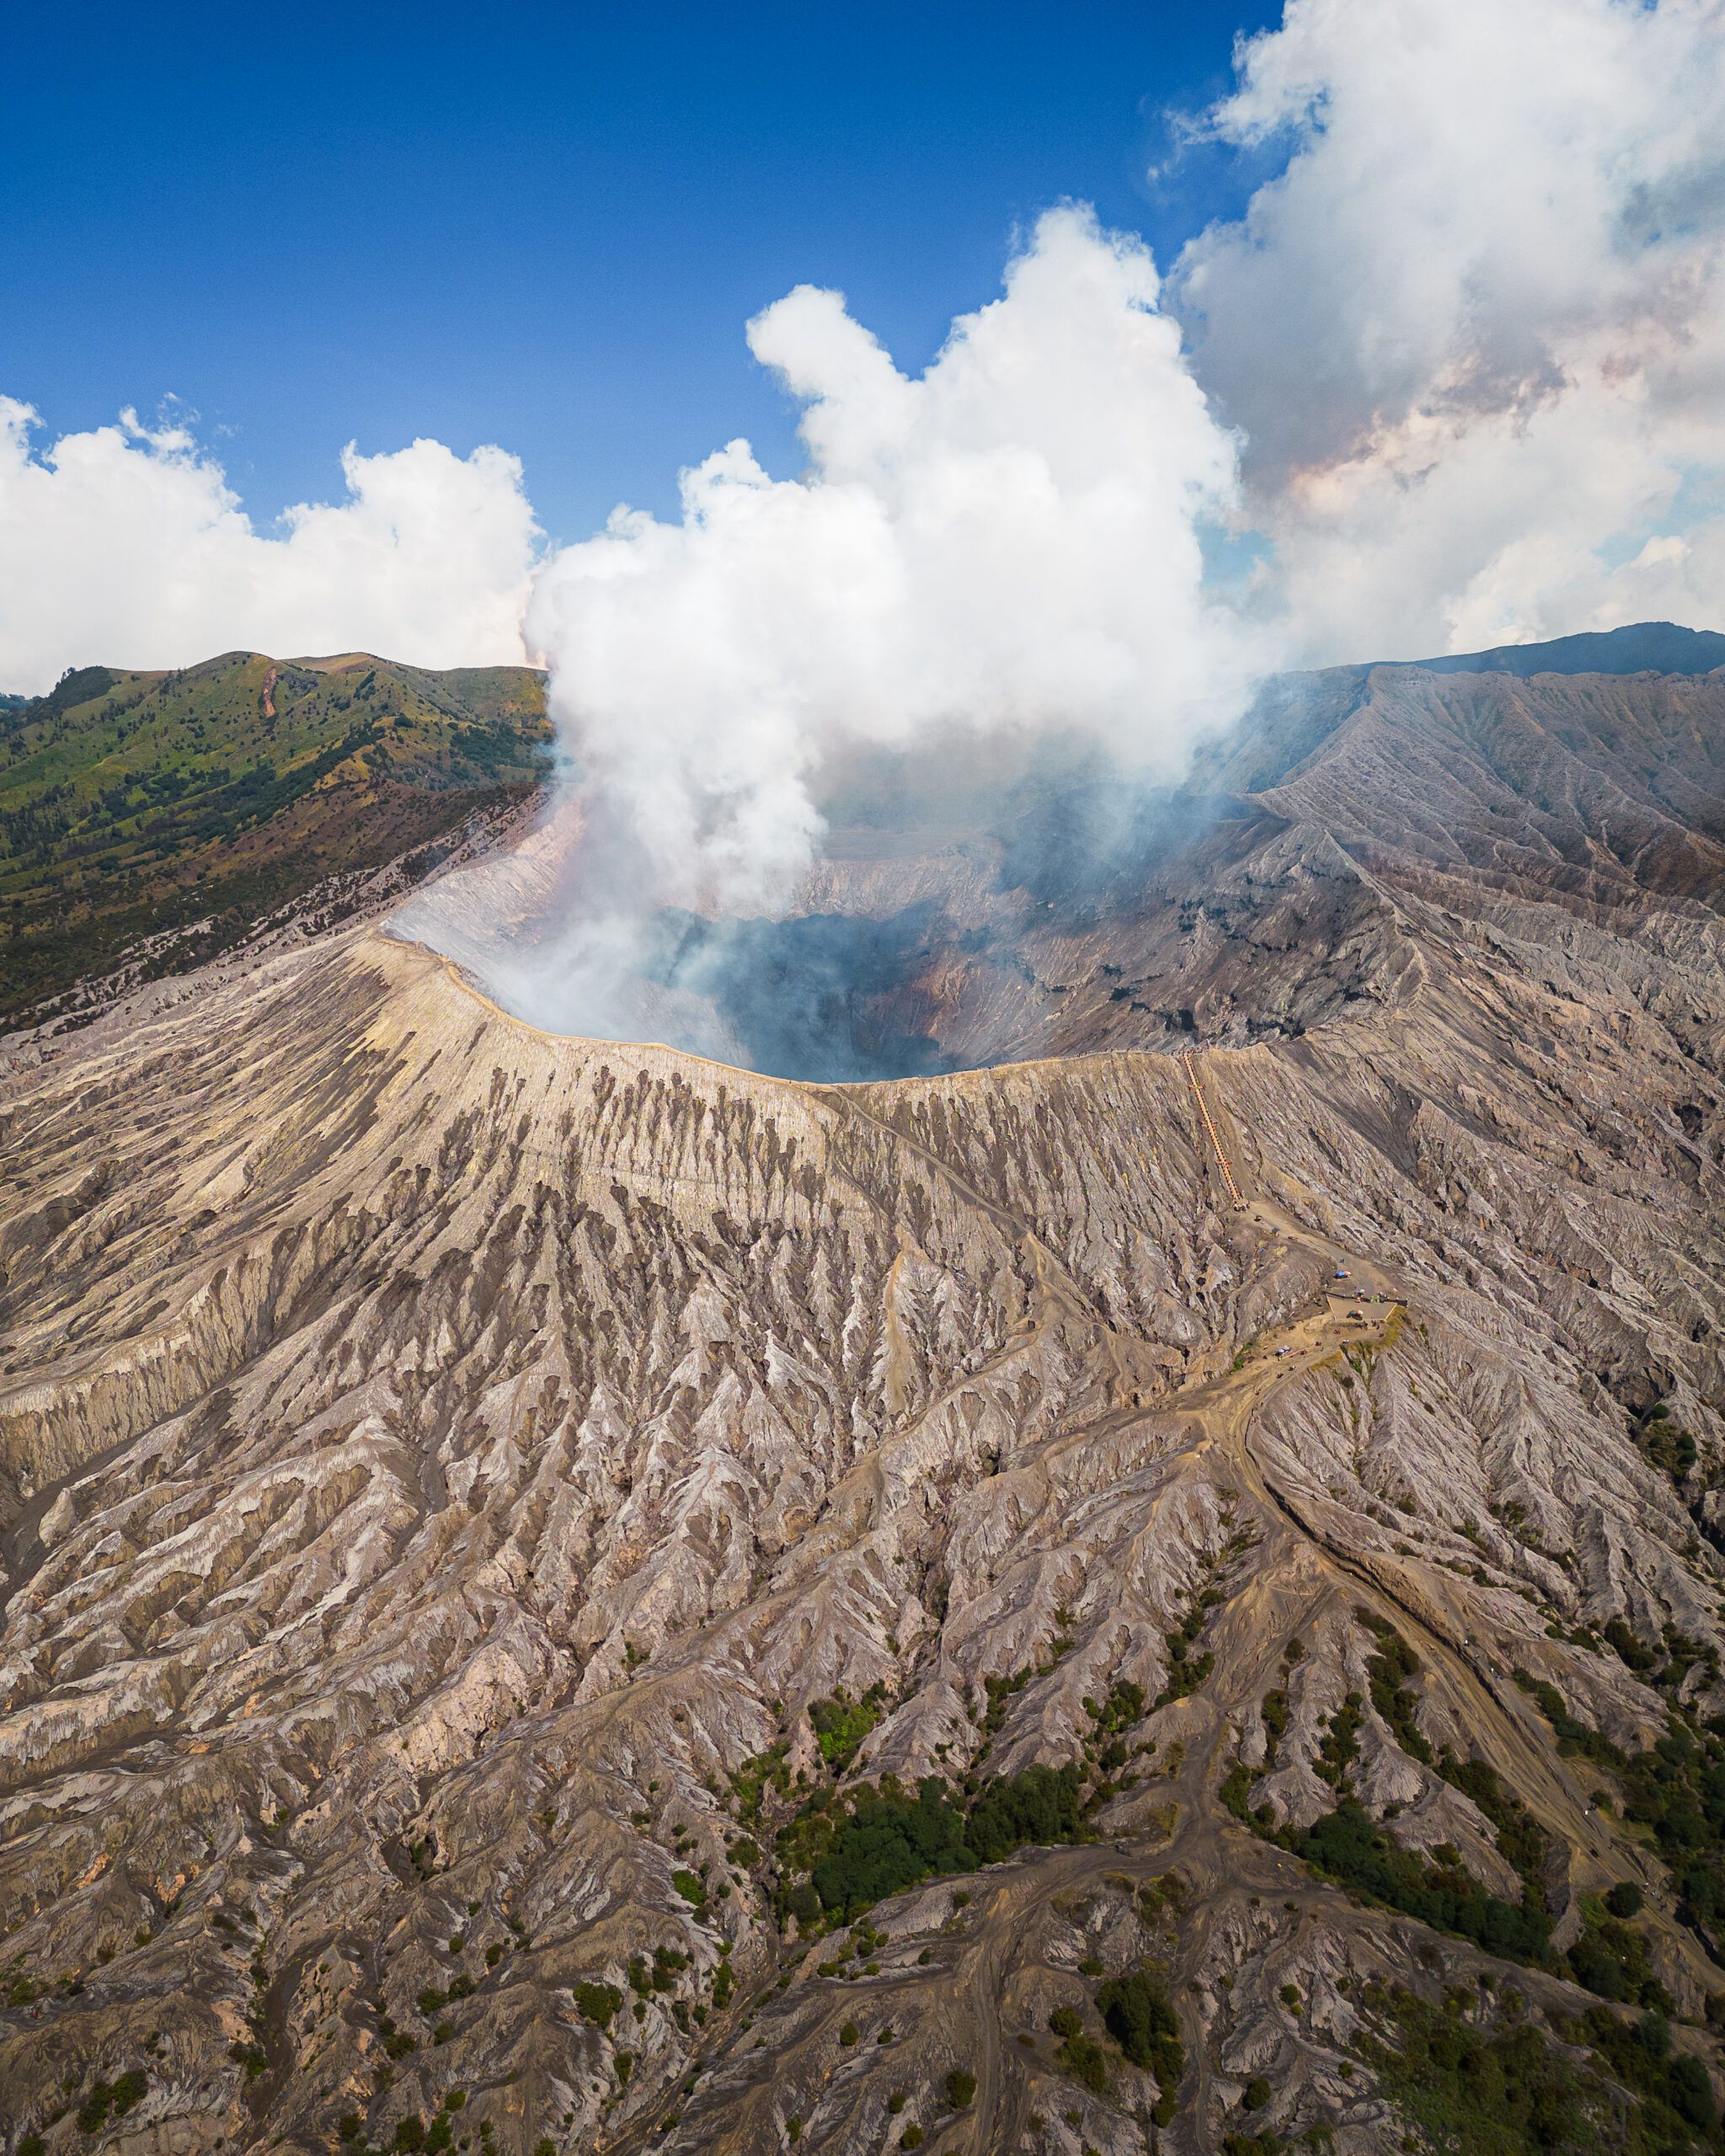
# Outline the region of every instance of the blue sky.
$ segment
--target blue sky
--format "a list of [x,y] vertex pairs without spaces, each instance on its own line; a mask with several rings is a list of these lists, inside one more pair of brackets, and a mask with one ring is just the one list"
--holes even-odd
[[1093,201],[1106,222],[1141,231],[1162,261],[1213,215],[1237,209],[1255,173],[1220,150],[1190,153],[1159,184],[1146,174],[1167,152],[1166,108],[1195,109],[1228,85],[1233,35],[1271,21],[1269,10],[1071,0],[1057,5],[470,7],[61,8],[13,19],[0,104],[0,163],[9,211],[0,233],[0,390],[35,404],[53,435],[180,398],[254,517],[339,493],[342,444],[376,453],[431,435],[461,451],[494,440],[522,456],[535,508],[554,539],[580,537],[621,498],[662,511],[672,504],[676,469],[743,432],[777,471],[796,467],[789,413],[743,344],[745,319],[800,280],[837,286],[906,367],[926,364],[954,314],[993,296],[1012,233],[1065,195]]

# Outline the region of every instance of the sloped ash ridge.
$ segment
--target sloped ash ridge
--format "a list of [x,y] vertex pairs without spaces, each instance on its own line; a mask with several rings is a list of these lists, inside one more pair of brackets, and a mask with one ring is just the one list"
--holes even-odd
[[[494,2148],[768,2150],[899,2146],[907,2122],[942,2148],[1220,2149],[1226,2133],[1328,2127],[1343,2152],[1383,2148],[1391,2090],[1350,2047],[1370,2017],[1369,1984],[1514,1983],[1539,2024],[1591,2004],[1560,1959],[1610,1883],[1638,1883],[1648,1965],[1681,2016],[1725,1985],[1648,1841],[1593,1807],[1610,1768],[1558,1749],[1534,1683],[1623,1753],[1719,1706],[1719,991],[1673,918],[1626,976],[1621,939],[1590,923],[1530,945],[1525,895],[1456,903],[1454,863],[1395,890],[1397,993],[1301,1035],[1193,1055],[1103,1052],[885,1086],[800,1087],[653,1049],[548,1038],[486,1007],[431,953],[370,934],[337,936],[11,1062],[0,1133],[0,2117],[56,2151],[90,2145],[78,2113],[136,2073],[93,2131],[139,2150],[388,2143],[410,2118]],[[1087,1838],[901,1892],[807,1951],[773,1831],[836,1774],[808,1710],[872,1700],[846,1780],[940,1776],[953,1796],[1036,1765],[1080,1768]],[[1528,1970],[1343,1892],[1230,1806],[1298,1835],[1348,1792],[1407,1849],[1449,1850],[1483,1893],[1519,1893],[1501,1828],[1440,1764],[1485,1761],[1543,1830],[1551,1967]],[[1186,2063],[1170,2088],[1112,2048],[1092,2089],[1048,2025],[1068,2005],[1096,2036],[1098,1982],[1151,1964],[1167,1974]],[[1674,1472],[1639,1417],[1659,1403],[1697,1450]],[[1400,1698],[1373,1677],[1390,1626],[1418,1665]],[[1246,1209],[1235,1211],[1197,1105],[1199,1086]]]

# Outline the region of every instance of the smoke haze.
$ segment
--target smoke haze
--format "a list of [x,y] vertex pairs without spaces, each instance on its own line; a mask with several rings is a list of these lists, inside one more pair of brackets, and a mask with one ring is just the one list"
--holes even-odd
[[[1146,247],[1072,204],[1049,211],[1020,244],[996,301],[959,318],[927,371],[907,375],[834,291],[800,286],[748,324],[749,348],[799,409],[805,469],[780,479],[736,439],[682,475],[680,520],[619,508],[601,535],[545,557],[516,463],[494,447],[462,460],[435,441],[344,462],[348,499],[291,511],[279,537],[254,531],[217,465],[183,427],[121,423],[31,451],[29,408],[0,399],[0,688],[37,687],[72,662],[179,664],[241,643],[280,653],[370,647],[434,665],[521,656],[543,656],[571,778],[554,827],[569,843],[542,889],[534,934],[467,951],[505,1000],[544,1023],[594,1033],[658,1032],[723,1054],[767,1024],[747,972],[826,1010],[846,980],[879,978],[891,939],[763,927],[809,906],[831,814],[860,758],[901,757],[910,785],[946,784],[965,763],[1002,782],[1054,755],[1087,774],[1055,818],[1073,856],[1142,862],[1157,782],[1178,782],[1196,744],[1235,721],[1272,667],[1476,649],[1654,618],[1717,622],[1725,597],[1725,0],[1287,0],[1280,25],[1238,44],[1232,94],[1180,125],[1185,155],[1255,156],[1269,172],[1242,211],[1193,237],[1162,280]],[[1043,847],[1024,889],[1068,891],[1075,878]]]
[[1200,527],[1235,505],[1237,451],[1188,372],[1147,250],[1075,208],[1048,214],[1008,270],[1001,299],[955,323],[943,350],[921,379],[908,379],[834,293],[802,286],[750,323],[750,347],[801,404],[809,469],[798,481],[773,480],[738,440],[684,476],[681,525],[620,510],[603,536],[560,553],[539,577],[527,617],[527,639],[553,666],[552,707],[585,773],[634,841],[656,897],[694,909],[755,912],[782,905],[810,863],[820,828],[811,786],[831,756],[858,743],[907,746],[946,728],[979,736],[1055,727],[1093,734],[1132,761],[1173,771],[1196,732],[1236,715],[1258,663],[1257,643],[1206,588]]
[[[739,440],[684,475],[680,524],[621,509],[601,536],[559,553],[539,575],[526,619],[527,642],[550,662],[552,707],[579,776],[585,831],[563,931],[503,986],[513,1001],[583,1031],[634,1030],[633,978],[693,989],[734,1020],[760,1001],[739,974],[774,973],[803,1001],[842,974],[841,951],[866,973],[882,959],[830,930],[771,938],[761,923],[790,906],[820,850],[822,789],[858,750],[924,751],[953,741],[1007,766],[1044,736],[1082,744],[1142,775],[1176,776],[1196,739],[1237,717],[1270,652],[1268,638],[1209,589],[1204,536],[1237,505],[1237,446],[1191,376],[1147,249],[1069,206],[1046,214],[1007,270],[1001,298],[959,321],[924,375],[908,378],[836,293],[801,286],[749,324],[750,348],[798,403],[809,467],[796,481],[773,479]],[[664,948],[665,910],[753,925]]]

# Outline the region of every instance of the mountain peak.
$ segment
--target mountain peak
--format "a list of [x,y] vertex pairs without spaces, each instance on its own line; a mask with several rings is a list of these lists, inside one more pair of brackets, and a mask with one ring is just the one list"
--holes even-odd
[[1725,633],[1662,622],[1645,622],[1534,643],[1498,646],[1483,651],[1400,662],[1432,673],[1503,672],[1526,678],[1540,673],[1626,675],[1637,673],[1701,674],[1725,665]]

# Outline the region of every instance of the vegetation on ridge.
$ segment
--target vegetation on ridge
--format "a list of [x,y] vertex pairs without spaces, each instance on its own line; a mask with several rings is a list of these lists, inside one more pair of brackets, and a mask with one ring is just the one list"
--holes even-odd
[[542,679],[526,666],[430,671],[361,657],[309,665],[237,652],[180,671],[140,672],[90,667],[69,672],[49,695],[0,711],[0,1025],[16,1023],[85,976],[106,972],[147,938],[158,943],[140,960],[144,974],[174,970],[229,947],[262,915],[334,876],[372,868],[422,848],[421,871],[435,863],[434,845],[479,807],[531,787],[543,770],[549,736]]

